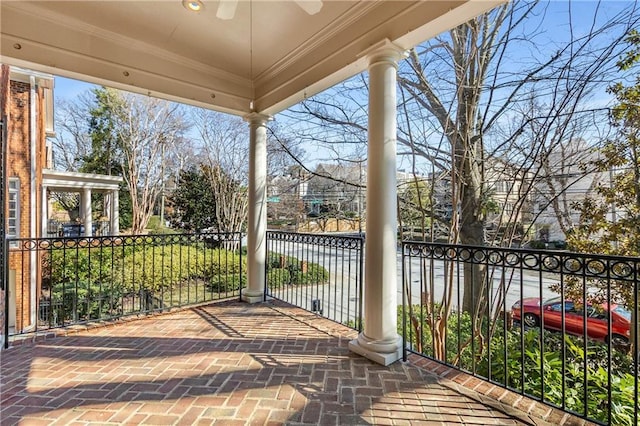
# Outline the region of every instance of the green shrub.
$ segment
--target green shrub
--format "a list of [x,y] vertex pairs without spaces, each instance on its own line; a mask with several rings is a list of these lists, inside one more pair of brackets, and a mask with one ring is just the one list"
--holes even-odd
[[154,246],[145,244],[135,248],[128,253],[124,261],[123,282],[126,289],[133,291],[143,288],[153,291],[158,291],[189,280],[194,278],[203,277],[205,264],[203,251],[188,245],[175,244]]
[[203,278],[208,284],[210,291],[217,293],[224,293],[238,290],[246,284],[246,257],[232,251],[224,249],[210,249],[205,252],[204,258],[207,264],[203,269]]
[[539,249],[545,249],[549,247],[548,243],[544,241],[540,240],[533,240],[528,243],[529,248],[538,250]]
[[289,257],[273,252],[269,252],[267,256],[266,262],[267,270],[274,268],[278,269],[283,267],[286,265],[287,259],[295,259],[290,257]]
[[171,228],[167,227],[162,227],[155,229],[151,229],[149,232],[150,235],[166,235],[175,234],[179,233],[179,232]]
[[[473,362],[472,349],[476,349],[470,344],[471,332],[471,319],[469,314],[465,312],[451,312],[444,325],[446,332],[446,339],[444,343],[446,350],[446,357],[444,361],[457,365],[461,368],[471,370],[473,369]],[[409,330],[408,335],[414,348],[421,347],[424,354],[435,358],[434,345],[432,337],[430,323],[430,313],[426,306],[412,305],[412,312],[413,318],[410,318],[408,311],[405,320]],[[398,319],[399,327],[402,327],[402,310],[399,308],[399,315]],[[438,306],[436,305],[432,315],[438,315]],[[436,317],[434,320],[445,321]]]
[[242,265],[240,255],[229,250],[204,248],[196,245],[172,244],[168,245],[144,245],[129,253],[125,259],[124,280],[126,288],[133,290],[144,288],[154,291],[168,288],[195,280],[203,280],[221,292],[237,290],[241,284],[240,271],[246,271],[246,257],[242,257]]
[[241,257],[238,253],[224,249],[209,249],[204,252],[204,257],[205,265],[203,269],[205,279],[206,278],[211,278],[217,275],[221,275],[238,274],[242,271],[246,271],[246,256]]
[[150,234],[156,235],[159,234],[168,234],[175,233],[177,232],[169,227],[165,226],[165,224],[160,221],[160,215],[154,215],[150,217],[146,227]]
[[268,277],[271,270],[287,269],[289,278],[287,282],[284,282],[283,279],[278,279],[284,284],[297,285],[324,284],[328,282],[329,274],[325,268],[318,264],[300,260],[295,257],[282,255],[274,252],[269,252],[267,258],[267,273]]
[[355,330],[362,331],[363,326],[362,322],[364,322],[359,320],[360,319],[351,320],[352,319],[344,321],[343,322],[342,324],[346,326]]
[[91,283],[84,281],[74,283],[70,283],[66,285],[57,285],[51,290],[49,303],[51,318],[46,318],[57,325],[62,324],[66,322],[104,319],[118,315],[120,311],[122,292],[120,286],[112,284]]
[[279,289],[286,286],[290,284],[291,278],[288,268],[272,268],[267,271],[267,281],[269,289],[274,290]]
[[305,268],[300,266],[290,270],[291,279],[291,283],[295,285],[324,284],[328,282],[329,274],[325,268],[315,263],[308,263]]
[[246,272],[241,275],[236,274],[228,275],[218,275],[210,279],[207,283],[207,288],[210,292],[215,293],[222,293],[233,292],[238,290],[242,287],[246,287],[247,277]]
[[[519,327],[505,331],[502,321],[497,322],[492,337],[487,340],[488,326],[482,323],[483,340],[476,336],[472,347],[470,316],[466,313],[454,312],[450,314],[446,324],[446,362],[450,363],[507,387],[521,391],[528,395],[539,398],[543,398],[542,387],[544,383],[544,401],[556,405],[565,405],[568,410],[586,414],[591,419],[606,422],[609,401],[607,389],[609,374],[611,378],[611,398],[612,424],[632,424],[634,401],[634,382],[631,357],[619,351],[612,351],[610,365],[607,345],[579,337],[546,331],[542,335],[539,329],[527,329],[522,335]],[[425,306],[413,305],[412,310],[413,317],[405,316],[409,339],[414,350],[420,348],[423,354],[434,358],[432,334],[428,312]],[[402,307],[399,307],[399,332],[402,333]],[[583,398],[587,394],[586,409]],[[563,347],[565,359],[563,364]]]
[[[93,288],[106,288],[114,285],[120,293],[137,293],[141,291],[159,294],[187,286],[195,286],[204,289],[206,284],[210,292],[224,293],[237,290],[246,282],[246,257],[230,250],[206,248],[201,244],[166,244],[150,236],[136,239],[134,244],[112,248],[97,247],[70,249],[54,249],[42,259],[46,272],[42,288],[55,290],[59,287],[70,288],[78,283],[94,292]],[[73,300],[69,299],[64,302],[74,304]]]
[[113,273],[122,266],[122,254],[110,248],[79,247],[77,248],[53,248],[43,257],[44,275],[43,286],[54,288],[61,285],[79,282],[94,284],[103,282],[108,283],[114,282],[119,283],[119,276]]
[[44,297],[41,301],[42,319],[55,325],[60,325],[67,322],[102,319],[117,315],[119,311],[122,293],[122,287],[120,277],[115,273],[122,265],[122,253],[109,247],[64,247],[53,247],[42,257],[43,273],[42,288]]

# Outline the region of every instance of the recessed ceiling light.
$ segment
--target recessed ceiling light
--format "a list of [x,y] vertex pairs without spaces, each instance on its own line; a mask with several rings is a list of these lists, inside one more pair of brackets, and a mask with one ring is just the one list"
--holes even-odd
[[200,12],[204,7],[203,1],[199,0],[183,0],[182,3],[185,8],[190,11],[196,12]]

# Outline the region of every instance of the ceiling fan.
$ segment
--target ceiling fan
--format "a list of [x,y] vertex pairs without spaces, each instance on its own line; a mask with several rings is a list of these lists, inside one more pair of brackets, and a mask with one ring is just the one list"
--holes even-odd
[[[237,6],[239,0],[219,0],[219,3],[216,15],[218,19],[226,20],[230,20],[234,18]],[[314,15],[320,11],[323,5],[323,0],[294,0],[297,5],[310,15]]]

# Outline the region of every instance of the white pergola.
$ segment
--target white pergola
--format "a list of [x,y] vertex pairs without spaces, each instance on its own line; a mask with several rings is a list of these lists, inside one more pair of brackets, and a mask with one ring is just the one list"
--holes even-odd
[[74,1],[4,1],[0,2],[0,61],[6,63],[243,116],[249,122],[250,150],[248,241],[248,283],[242,297],[248,302],[262,301],[266,251],[266,126],[271,116],[363,70],[369,73],[369,105],[367,206],[376,206],[367,212],[367,247],[365,257],[364,331],[349,346],[354,351],[386,366],[401,357],[401,340],[396,331],[396,80],[397,64],[406,50],[503,3],[504,0],[341,1],[323,0],[272,1],[268,0]]
[[110,235],[119,235],[119,191],[120,185],[123,181],[122,177],[52,170],[46,169],[42,173],[42,235],[47,235],[47,229],[49,192],[71,192],[80,194],[80,214],[84,227],[84,236],[92,236],[93,228],[91,198],[92,193],[104,193],[108,198],[109,209],[108,214],[110,225]]

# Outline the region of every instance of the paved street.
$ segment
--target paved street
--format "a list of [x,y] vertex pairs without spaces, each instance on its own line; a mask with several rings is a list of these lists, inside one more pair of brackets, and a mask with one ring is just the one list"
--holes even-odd
[[[354,253],[306,244],[290,244],[274,245],[269,250],[310,262],[320,264],[330,273],[329,283],[320,285],[290,286],[271,291],[273,296],[313,311],[313,300],[319,300],[323,315],[340,323],[355,320],[360,304],[360,297],[358,284],[359,271]],[[413,257],[407,268],[407,277],[410,281],[410,294],[412,304],[419,304],[423,293],[432,293],[435,302],[441,302],[446,288],[450,290],[451,303],[454,308],[460,305],[463,297],[463,273],[461,265],[453,265],[440,261],[423,260]],[[509,310],[514,303],[524,297],[539,297],[548,298],[556,295],[549,290],[549,286],[558,280],[549,274],[541,276],[533,271],[521,271],[516,268],[497,268],[492,271],[492,309],[495,309],[498,300],[505,300],[501,309]],[[398,252],[398,283],[397,300],[399,305],[403,302],[403,292],[402,255]],[[444,285],[453,278],[452,286]],[[409,297],[408,291],[404,297]]]

